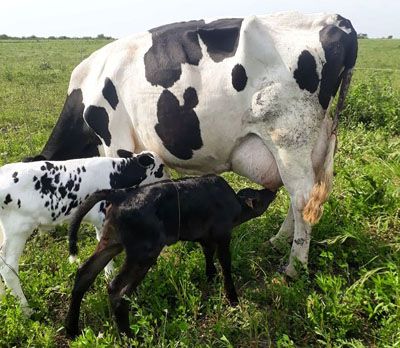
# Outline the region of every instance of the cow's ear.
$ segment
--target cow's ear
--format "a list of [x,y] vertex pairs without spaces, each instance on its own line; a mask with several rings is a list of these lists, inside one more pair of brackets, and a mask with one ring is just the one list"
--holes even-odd
[[142,154],[137,157],[138,163],[143,167],[147,167],[151,165],[154,165],[154,157],[149,154]]

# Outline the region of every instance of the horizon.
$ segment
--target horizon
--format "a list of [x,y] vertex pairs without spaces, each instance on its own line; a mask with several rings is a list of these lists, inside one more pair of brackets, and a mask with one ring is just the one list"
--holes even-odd
[[95,37],[100,34],[117,39],[134,33],[146,31],[150,29],[164,24],[195,19],[233,17],[243,17],[256,14],[264,14],[276,12],[297,11],[305,13],[318,12],[338,13],[350,20],[358,33],[367,34],[369,38],[386,38],[391,35],[395,38],[400,38],[400,2],[388,0],[356,0],[352,1],[342,0],[331,1],[325,0],[318,1],[304,0],[300,1],[288,0],[281,0],[279,4],[268,1],[249,0],[245,2],[222,0],[218,1],[204,0],[200,3],[192,2],[185,0],[170,0],[169,2],[138,0],[134,2],[127,0],[115,0],[111,3],[105,0],[98,0],[94,6],[92,2],[80,2],[76,0],[71,0],[67,3],[60,3],[49,0],[38,0],[34,2],[27,0],[15,0],[11,2],[0,3],[0,34],[18,38],[33,36],[47,38],[51,36],[58,37],[62,36],[79,38],[88,37]]

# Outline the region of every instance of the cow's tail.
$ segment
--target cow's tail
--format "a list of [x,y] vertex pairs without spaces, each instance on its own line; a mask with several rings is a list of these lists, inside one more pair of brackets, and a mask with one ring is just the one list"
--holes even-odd
[[317,223],[321,217],[323,212],[323,205],[327,200],[332,189],[333,179],[334,156],[337,143],[337,131],[339,116],[344,107],[344,104],[351,80],[352,74],[352,69],[345,69],[342,75],[342,79],[341,84],[338,102],[336,108],[332,123],[332,129],[328,144],[327,150],[323,167],[317,176],[317,182],[313,187],[308,201],[303,211],[303,219],[312,225]]
[[106,190],[101,190],[94,193],[89,196],[78,209],[74,215],[71,222],[68,233],[69,237],[69,260],[72,264],[77,258],[78,249],[77,245],[78,231],[81,223],[86,214],[92,209],[94,205],[100,201],[105,200],[109,202],[114,203],[122,198],[125,194],[125,190],[104,189]]

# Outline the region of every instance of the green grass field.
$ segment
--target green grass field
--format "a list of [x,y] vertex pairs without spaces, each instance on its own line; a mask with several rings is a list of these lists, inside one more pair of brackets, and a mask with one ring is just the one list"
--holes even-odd
[[[400,40],[360,40],[359,58],[352,87],[339,130],[339,150],[336,156],[336,173],[334,190],[326,205],[323,218],[313,229],[308,273],[289,283],[278,271],[287,262],[289,247],[279,253],[271,249],[267,241],[279,229],[288,208],[288,197],[283,190],[265,215],[234,230],[232,243],[233,271],[241,302],[237,308],[229,307],[223,295],[221,276],[211,286],[205,281],[203,257],[199,246],[191,243],[181,243],[167,249],[141,285],[137,294],[132,300],[131,324],[137,339],[130,345],[145,347],[400,347],[400,86]],[[127,340],[118,336],[109,311],[105,279],[102,275],[84,299],[81,315],[82,334],[74,342],[64,338],[63,323],[77,266],[69,264],[65,228],[59,228],[52,233],[34,234],[27,244],[19,270],[24,290],[35,313],[30,319],[24,318],[13,297],[8,294],[0,303],[0,347],[95,347],[128,346]],[[98,40],[43,40],[39,41],[0,41],[0,164],[9,163],[39,152],[46,141],[62,108],[71,71],[84,58],[107,42]],[[85,259],[93,250],[96,244],[93,230],[87,226],[80,236],[80,259]],[[236,189],[244,187],[249,183],[236,175],[224,174]]]

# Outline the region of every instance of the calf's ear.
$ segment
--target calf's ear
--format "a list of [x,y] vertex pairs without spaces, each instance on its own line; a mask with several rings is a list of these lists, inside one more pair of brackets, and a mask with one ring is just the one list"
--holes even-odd
[[142,154],[137,157],[138,163],[143,167],[147,167],[151,165],[154,165],[154,158],[149,154]]
[[252,209],[254,209],[254,203],[253,205],[254,199],[250,198],[246,198],[245,201],[246,205],[247,205]]

